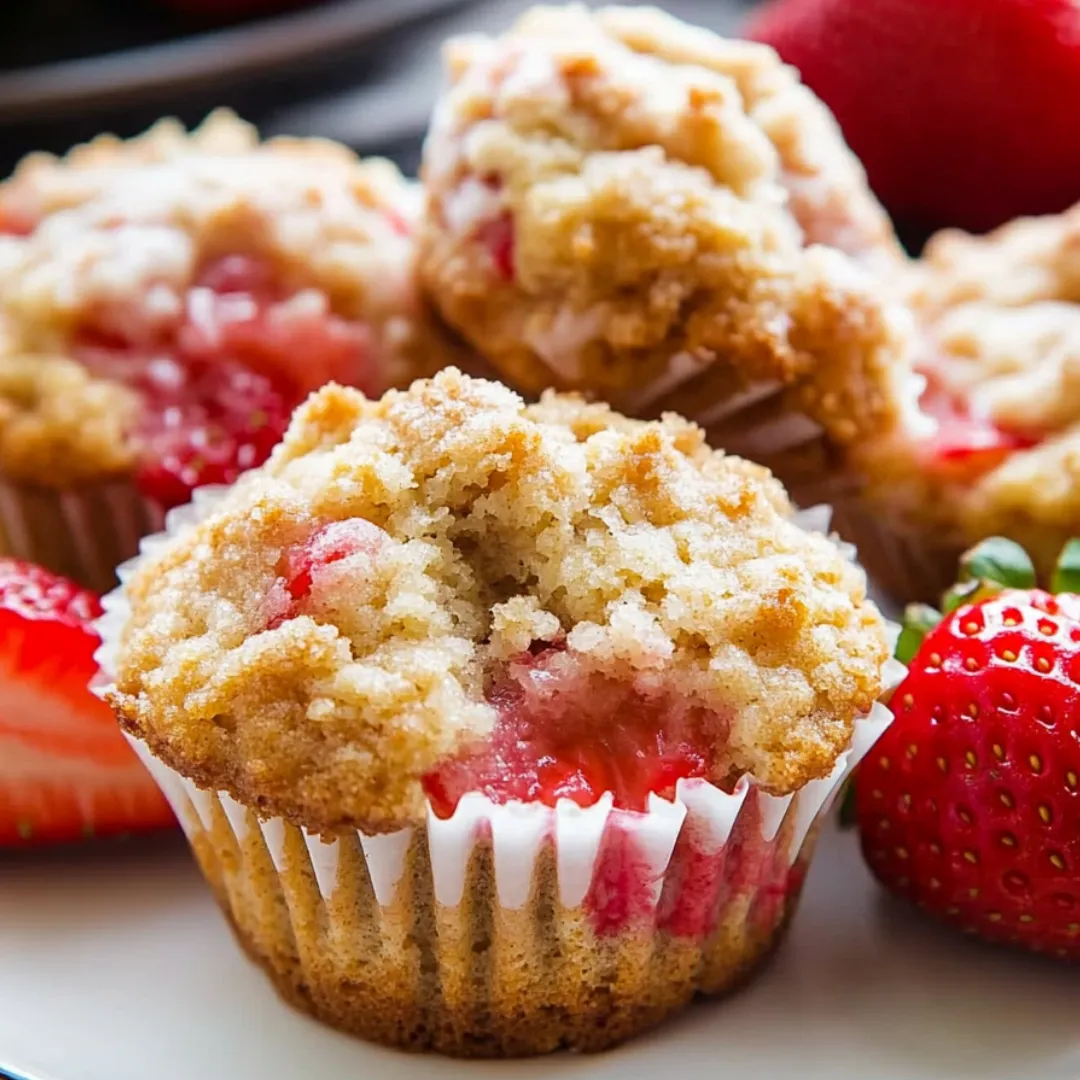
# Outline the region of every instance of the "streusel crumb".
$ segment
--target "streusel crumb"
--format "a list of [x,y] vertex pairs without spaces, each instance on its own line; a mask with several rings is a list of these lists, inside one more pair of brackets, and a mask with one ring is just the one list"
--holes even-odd
[[[138,138],[124,141],[105,135],[61,158],[31,154],[0,187],[0,367],[28,356],[60,356],[90,363],[100,345],[144,356],[172,348],[185,320],[210,336],[221,331],[213,324],[239,314],[209,303],[193,309],[193,292],[208,269],[229,260],[245,260],[276,298],[288,298],[271,317],[272,326],[322,319],[359,327],[370,337],[368,367],[378,372],[378,390],[436,371],[447,360],[447,347],[430,317],[416,283],[413,234],[420,209],[419,190],[385,160],[361,161],[348,149],[324,140],[275,138],[261,143],[255,130],[228,112],[218,112],[190,134],[174,121],[163,121]],[[57,408],[43,396],[37,427],[67,423],[48,437],[53,444],[96,446],[95,458],[74,462],[22,455],[17,480],[63,487],[92,472],[94,461],[103,475],[132,452],[118,423],[109,442],[79,430],[83,414],[95,415],[100,378],[83,382],[88,398]],[[25,414],[24,400],[8,403]]]
[[[594,393],[627,412],[649,416],[730,396],[732,385],[771,381],[802,387],[811,403],[832,403],[812,415],[836,437],[878,424],[888,393],[881,392],[904,334],[885,312],[878,284],[859,265],[821,241],[863,256],[895,252],[888,225],[827,111],[767,47],[717,38],[653,10],[603,9],[595,13],[574,6],[533,9],[504,38],[456,38],[446,49],[450,86],[436,109],[421,169],[430,204],[421,242],[421,268],[429,291],[447,319],[487,357],[511,384],[533,394],[549,386]],[[870,386],[870,394],[846,394],[853,385]]]
[[386,830],[422,814],[421,777],[449,755],[490,732],[496,714],[487,694],[506,662],[543,642],[563,649],[547,676],[579,687],[614,680],[617,685],[662,689],[723,718],[727,738],[713,779],[723,784],[750,770],[773,792],[785,793],[829,772],[859,716],[875,701],[887,652],[882,618],[866,597],[864,576],[827,537],[800,529],[780,485],[761,467],[709,450],[697,428],[674,416],[650,423],[627,420],[599,406],[551,394],[532,406],[499,384],[469,378],[452,369],[376,401],[335,386],[319,391],[298,411],[286,438],[266,466],[238,485],[212,515],[147,562],[127,585],[133,612],[124,634],[111,698],[124,726],[149,744],[155,754],[202,785],[228,791],[241,801],[323,831],[346,825]]
[[124,434],[139,405],[134,396],[120,384],[92,377],[83,366],[64,357],[16,353],[0,357],[0,471],[9,476],[23,476],[43,472],[73,482],[124,473],[132,467],[134,457]]

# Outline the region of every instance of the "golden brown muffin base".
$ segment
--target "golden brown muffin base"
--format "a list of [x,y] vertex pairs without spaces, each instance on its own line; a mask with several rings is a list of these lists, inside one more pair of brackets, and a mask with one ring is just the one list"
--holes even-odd
[[[491,842],[478,842],[471,857],[460,907],[446,907],[434,899],[426,833],[416,829],[392,905],[378,905],[356,835],[342,837],[337,883],[329,901],[322,897],[300,829],[285,824],[284,869],[278,872],[252,811],[247,811],[247,829],[239,841],[216,795],[208,795],[209,830],[189,804],[184,814],[196,858],[246,953],[263,968],[284,1000],[328,1024],[371,1041],[413,1051],[434,1051],[458,1057],[521,1057],[561,1050],[602,1051],[652,1028],[686,1006],[697,995],[722,995],[741,987],[775,950],[796,904],[799,889],[763,907],[752,892],[722,887],[715,929],[703,940],[676,937],[647,925],[611,936],[597,936],[582,908],[568,909],[559,903],[554,849],[549,842],[541,851],[532,894],[525,908],[510,910],[497,903]],[[817,837],[814,827],[804,843],[793,878],[798,881]],[[791,843],[791,814],[770,846]]]
[[138,553],[139,539],[162,528],[162,513],[142,496],[130,478],[87,483],[77,490],[52,490],[0,478],[0,553],[36,563],[101,593],[116,586],[115,567]]

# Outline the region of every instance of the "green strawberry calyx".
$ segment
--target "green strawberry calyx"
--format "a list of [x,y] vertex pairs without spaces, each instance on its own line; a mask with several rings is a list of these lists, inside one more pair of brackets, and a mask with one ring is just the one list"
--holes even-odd
[[[944,593],[940,611],[924,604],[911,604],[906,608],[896,650],[896,658],[907,665],[915,658],[927,634],[937,626],[945,616],[965,605],[979,602],[1007,589],[1032,589],[1038,585],[1034,563],[1022,546],[1008,538],[997,536],[982,540],[964,553],[960,559],[958,581]],[[1071,540],[1064,548],[1052,578],[1051,587],[1052,592],[1080,592],[1080,540]]]

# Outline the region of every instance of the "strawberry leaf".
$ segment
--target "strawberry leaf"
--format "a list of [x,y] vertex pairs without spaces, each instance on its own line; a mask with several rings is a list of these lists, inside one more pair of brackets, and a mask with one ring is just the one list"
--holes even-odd
[[1060,555],[1051,580],[1051,591],[1056,594],[1065,593],[1080,594],[1080,539],[1072,539],[1065,544]]
[[935,609],[925,604],[911,604],[906,608],[902,627],[897,642],[895,653],[896,657],[901,663],[908,664],[917,654],[925,637],[942,620],[942,614]]
[[1037,585],[1035,567],[1023,547],[1013,541],[1003,537],[991,537],[980,542],[966,552],[960,559],[960,583],[985,582],[1005,588],[1028,589]]

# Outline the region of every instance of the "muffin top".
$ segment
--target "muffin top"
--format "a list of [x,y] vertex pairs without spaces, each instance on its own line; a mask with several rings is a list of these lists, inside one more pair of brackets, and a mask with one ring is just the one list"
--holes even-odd
[[895,474],[908,458],[919,478],[905,489],[914,517],[943,518],[960,543],[1004,531],[1024,530],[1023,539],[1051,558],[1080,516],[1080,210],[1079,206],[1064,214],[1016,221],[982,238],[948,230],[931,239],[921,260],[911,266],[907,280],[908,295],[925,343],[915,355],[915,368],[928,385],[922,396],[923,414],[934,422],[901,456],[893,449],[881,454],[879,482],[887,497],[900,495],[905,488],[894,488]]
[[474,36],[452,40],[445,51],[450,85],[435,110],[421,170],[430,205],[421,236],[421,268],[427,288],[446,318],[516,387],[533,394],[549,386],[592,393],[635,416],[694,410],[757,379],[801,386],[804,407],[837,438],[845,440],[878,424],[893,395],[884,388],[903,334],[862,262],[891,263],[899,259],[890,227],[828,111],[769,48],[696,30],[654,9],[533,8],[502,38]]
[[762,468],[707,448],[698,429],[672,415],[659,422],[629,421],[601,406],[550,393],[531,406],[505,387],[450,370],[374,401],[353,390],[329,386],[308,399],[268,463],[235,486],[209,517],[148,558],[126,585],[131,611],[120,642],[110,698],[125,728],[147,742],[155,755],[198,783],[321,831],[347,826],[386,831],[423,814],[426,779],[446,761],[492,737],[507,710],[539,695],[546,707],[530,716],[534,728],[561,710],[573,724],[609,727],[626,719],[591,705],[612,694],[662,727],[665,715],[691,716],[713,782],[726,786],[747,771],[778,794],[828,773],[879,692],[887,651],[882,618],[865,594],[865,578],[826,537],[797,527],[781,486]]
[[[275,139],[261,143],[254,128],[221,111],[190,134],[170,120],[127,142],[105,135],[61,158],[31,154],[0,187],[0,470],[17,479],[54,487],[129,470],[141,453],[132,429],[140,405],[167,383],[152,367],[163,355],[183,367],[224,356],[288,382],[295,395],[284,415],[315,385],[331,377],[377,391],[437,367],[414,276],[412,231],[419,208],[418,192],[387,161],[361,161],[345,148],[322,140]],[[305,345],[307,367],[285,358]],[[214,385],[210,397],[226,393]]]

